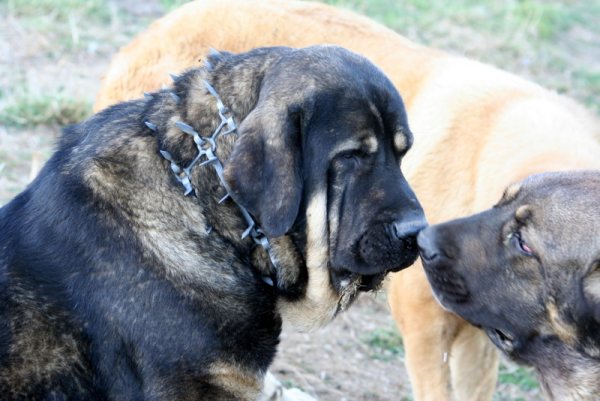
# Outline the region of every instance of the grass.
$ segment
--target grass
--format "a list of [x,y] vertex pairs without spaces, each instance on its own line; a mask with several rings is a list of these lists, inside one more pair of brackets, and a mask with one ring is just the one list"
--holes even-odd
[[184,4],[190,1],[188,0],[160,0],[160,3],[162,6],[166,11],[170,11],[178,7],[183,4]]
[[41,125],[57,125],[62,126],[74,123],[82,120],[86,117],[91,114],[91,102],[73,98],[61,90],[53,93],[35,92],[30,89],[24,89],[15,94],[9,99],[0,98],[0,125],[15,127],[29,127]]
[[0,3],[0,11],[6,15],[13,21],[17,21],[21,29],[28,31],[48,42],[49,55],[54,56],[78,49],[85,49],[96,40],[96,31],[87,28],[97,26],[111,27],[117,9],[114,3],[109,3],[99,0],[7,0]]
[[[498,380],[498,390],[494,397],[494,401],[524,401],[523,394],[534,395],[540,394],[539,385],[532,369],[515,365],[506,361],[502,361],[500,366]],[[404,357],[404,348],[402,339],[398,331],[395,326],[378,328],[367,333],[360,338],[371,350],[370,357],[377,360],[396,363]],[[406,397],[404,399],[409,400],[412,398]]]
[[405,0],[400,2],[393,0],[326,0],[331,4],[351,9],[370,16],[415,41],[489,63],[531,79],[551,89],[571,95],[596,111],[600,111],[600,30],[600,0],[507,0],[496,2],[482,2],[478,0]]
[[393,360],[395,361],[404,356],[404,348],[401,336],[395,326],[384,328],[378,328],[362,336],[361,340],[372,349],[371,358],[388,362]]
[[43,16],[50,16],[58,22],[66,22],[75,15],[93,18],[95,22],[107,22],[109,15],[105,6],[106,2],[99,0],[7,0],[0,4],[4,4],[5,11],[14,17],[19,18],[39,18]]
[[539,385],[531,369],[520,366],[501,364],[498,379],[500,384],[503,384],[516,386],[523,391],[527,392],[539,389]]

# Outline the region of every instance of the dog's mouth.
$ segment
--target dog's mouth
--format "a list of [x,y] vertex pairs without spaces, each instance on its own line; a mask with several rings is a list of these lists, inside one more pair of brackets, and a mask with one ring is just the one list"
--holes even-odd
[[492,342],[500,349],[504,352],[508,354],[512,354],[515,349],[516,336],[509,332],[509,331],[497,328],[484,328],[484,330]]
[[331,281],[336,291],[341,294],[347,291],[349,287],[355,287],[355,291],[364,292],[377,290],[381,287],[387,272],[378,273],[376,274],[364,275],[345,269],[330,269],[330,273]]
[[332,285],[339,297],[336,314],[345,310],[351,305],[358,296],[360,292],[365,292],[378,290],[382,285],[384,279],[387,272],[370,275],[361,275],[345,269],[330,269],[330,278]]

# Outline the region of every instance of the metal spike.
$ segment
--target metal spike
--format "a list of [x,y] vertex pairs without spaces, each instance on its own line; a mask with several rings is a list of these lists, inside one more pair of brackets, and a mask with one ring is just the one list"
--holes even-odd
[[171,160],[170,166],[173,172],[177,175],[181,182],[179,175],[182,171],[180,167],[173,161]]
[[161,150],[159,151],[162,156],[162,157],[171,162],[173,161],[171,154],[167,151],[163,150]]
[[157,131],[157,125],[149,121],[145,121],[144,123],[149,129],[153,131]]
[[144,92],[143,95],[146,100],[152,100],[154,98],[153,95],[147,92]]
[[185,189],[185,196],[189,195],[193,190],[188,176],[185,176],[180,180]]
[[263,282],[270,286],[274,286],[274,283],[271,277],[267,276],[262,276],[261,278]]
[[176,94],[172,92],[170,92],[171,99],[172,98],[175,102],[175,103],[179,104],[181,100],[181,98]]
[[221,204],[227,199],[231,196],[230,195],[228,192],[226,195],[221,198],[218,202],[220,204]]
[[197,134],[193,127],[181,121],[179,121],[175,123],[176,127],[178,128],[185,133],[190,135],[194,135]]
[[242,233],[241,238],[242,239],[244,239],[250,235],[250,234],[254,228],[254,224],[252,224]]
[[206,80],[202,80],[203,83],[205,87],[210,94],[217,99],[217,103],[220,99],[217,93],[213,87]]
[[172,80],[172,81],[176,83],[181,77],[182,76],[173,73],[169,73],[169,75]]

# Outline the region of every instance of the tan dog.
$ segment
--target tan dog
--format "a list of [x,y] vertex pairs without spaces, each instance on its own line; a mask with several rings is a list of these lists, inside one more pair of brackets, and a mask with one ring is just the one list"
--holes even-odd
[[[96,110],[120,100],[140,97],[143,91],[151,90],[169,82],[168,73],[199,64],[198,60],[209,47],[237,52],[260,46],[283,45],[298,47],[319,43],[339,44],[364,55],[384,70],[398,88],[406,104],[411,127],[415,134],[415,144],[403,163],[403,169],[421,201],[430,222],[435,223],[479,211],[493,204],[508,184],[531,174],[544,171],[600,167],[600,145],[597,141],[600,124],[581,107],[534,84],[489,66],[414,44],[390,30],[363,17],[328,6],[304,2],[262,2],[213,0],[190,3],[157,21],[115,57],[106,76],[97,99]],[[497,364],[496,352],[484,333],[444,310],[435,302],[421,266],[417,265],[393,276],[389,288],[389,298],[393,313],[402,333],[407,354],[407,365],[416,400],[490,400],[495,387]]]
[[418,240],[424,267],[437,299],[446,307],[484,330],[496,345],[510,358],[535,367],[548,401],[597,401],[600,394],[600,238],[597,233],[600,223],[600,171],[576,172],[546,173],[532,176],[508,188],[501,200],[492,208],[478,214],[429,227],[419,234]]

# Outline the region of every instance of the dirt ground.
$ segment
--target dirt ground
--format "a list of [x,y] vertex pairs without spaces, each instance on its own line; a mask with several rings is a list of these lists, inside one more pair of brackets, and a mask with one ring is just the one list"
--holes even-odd
[[[85,13],[73,16],[45,15],[43,10],[22,12],[3,8],[0,18],[0,106],[6,110],[13,100],[24,93],[38,96],[61,93],[90,105],[112,54],[151,21],[164,13],[164,1],[140,1],[112,3],[101,21],[88,24]],[[298,333],[286,328],[283,333],[280,351],[271,371],[287,385],[299,387],[325,401],[388,401],[411,400],[409,382],[403,364],[403,349],[383,293],[371,295],[363,295],[349,311],[341,315],[329,326],[311,333]],[[56,124],[45,124],[34,127],[14,127],[0,120],[0,206],[25,187],[30,178],[30,170],[49,157],[60,129]],[[533,401],[541,400],[537,387],[529,372],[508,364],[503,369],[496,401],[522,400]],[[50,25],[54,22],[58,22],[64,31]],[[59,100],[50,98],[49,103],[55,102],[61,108]],[[18,107],[34,107],[25,102]]]

